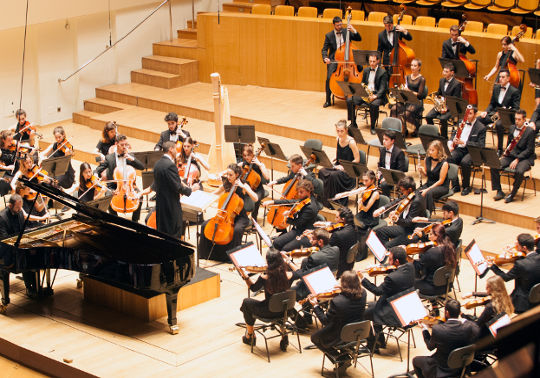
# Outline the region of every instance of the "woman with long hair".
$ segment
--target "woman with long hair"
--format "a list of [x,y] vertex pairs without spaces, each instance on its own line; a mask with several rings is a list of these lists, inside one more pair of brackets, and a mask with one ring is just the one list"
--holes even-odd
[[419,174],[427,177],[427,182],[419,188],[422,195],[426,201],[426,207],[430,212],[435,209],[434,202],[436,200],[449,192],[449,180],[447,175],[449,166],[444,148],[441,141],[435,140],[430,143],[426,154],[426,158],[419,166]]
[[97,144],[94,152],[100,155],[96,159],[97,161],[101,161],[105,159],[105,156],[115,151],[113,147],[117,144],[116,143],[117,129],[116,122],[110,121],[106,123],[102,132],[102,137]]
[[523,55],[519,51],[516,46],[512,43],[512,39],[508,36],[504,36],[501,40],[501,45],[502,49],[497,55],[495,64],[487,75],[484,76],[484,78],[487,82],[493,74],[497,73],[497,76],[494,83],[498,83],[498,73],[502,70],[508,70],[508,64],[517,65],[518,62],[525,62]]
[[[47,158],[63,157],[64,156],[73,155],[74,151],[73,146],[68,142],[64,128],[61,126],[56,126],[53,131],[53,135],[55,139],[55,142],[47,147],[44,151],[40,153],[40,161]],[[67,171],[64,174],[54,177],[58,183],[59,186],[65,189],[69,189],[75,182],[75,173],[70,160]]]
[[91,166],[88,163],[84,162],[80,165],[79,181],[74,194],[81,202],[88,202],[102,197],[106,194],[108,190],[106,185],[100,183],[99,178],[93,174]]

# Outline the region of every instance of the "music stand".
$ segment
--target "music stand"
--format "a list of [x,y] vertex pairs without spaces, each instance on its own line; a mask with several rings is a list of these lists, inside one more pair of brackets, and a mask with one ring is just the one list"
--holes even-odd
[[[529,68],[528,71],[531,83],[535,84],[536,86],[540,86],[540,69],[533,68]],[[354,51],[353,49],[353,53],[354,55]]]
[[329,159],[325,152],[307,147],[303,146],[300,146],[300,147],[302,151],[308,159],[310,159],[312,154],[315,155],[316,159],[315,163],[324,167],[329,168],[333,168],[333,165]]
[[85,205],[91,207],[96,208],[106,213],[108,209],[113,196],[109,195],[104,197],[90,201],[86,202]]
[[[41,165],[42,169],[48,172],[49,176],[55,178],[65,174],[67,171],[71,161],[72,155],[67,155],[65,156],[49,158],[42,161]],[[58,208],[55,207],[55,214],[54,216],[60,219],[60,216],[64,214],[62,211],[58,212]]]
[[[407,149],[405,140],[404,139],[403,134],[399,131],[395,131],[394,136],[395,134],[395,145],[404,151]],[[389,130],[381,128],[376,128],[375,131],[380,142],[381,146],[383,146],[383,138],[384,134]]]
[[369,96],[362,84],[350,82],[341,81],[337,81],[338,84],[343,91],[346,96],[364,97],[368,97]]
[[491,223],[497,223],[494,221],[490,220],[483,217],[483,199],[486,181],[485,176],[485,167],[501,170],[501,166],[499,158],[495,149],[483,148],[478,147],[468,146],[468,150],[471,157],[472,161],[475,166],[479,166],[482,172],[481,197],[480,214],[472,224],[474,225],[482,222]]
[[461,119],[464,115],[468,104],[467,101],[462,98],[454,96],[446,96],[445,99],[447,108],[453,118]]
[[496,110],[499,115],[499,120],[503,126],[504,128],[505,133],[509,131],[510,126],[514,123],[516,109],[510,109],[499,107]]
[[225,142],[236,143],[241,143],[245,144],[254,143],[256,139],[255,136],[255,125],[224,125],[225,138]]
[[375,50],[353,50],[353,59],[356,65],[360,66],[364,66],[369,64],[369,56],[375,54],[379,55],[379,52]]
[[455,77],[463,78],[467,78],[471,77],[463,61],[462,61],[458,59],[451,59],[439,57],[439,61],[442,69],[446,64],[451,63],[455,68]]
[[447,156],[451,156],[451,153],[448,146],[448,139],[442,136],[436,136],[423,134],[419,134],[420,139],[423,147],[426,153],[428,149],[431,142],[435,140],[439,140],[442,144],[444,148],[445,152]]
[[133,155],[136,159],[140,161],[144,166],[144,170],[148,170],[153,169],[154,166],[157,161],[163,156],[164,152],[162,151],[142,151],[138,152],[134,152]]
[[[266,155],[270,157],[271,167],[271,182],[274,178],[274,168],[273,163],[275,158],[286,161],[288,160],[284,154],[282,150],[280,145],[276,143],[272,143],[269,139],[261,137],[257,137],[259,143],[264,147],[263,151],[264,151]],[[272,191],[271,199],[274,199],[274,192]]]
[[395,188],[395,187],[399,181],[400,180],[406,176],[405,172],[399,171],[401,170],[388,169],[381,167],[379,167],[379,171],[380,171],[383,177],[388,184]]
[[397,100],[397,102],[406,103],[416,105],[418,105],[422,103],[420,99],[409,90],[406,89],[390,88],[390,92]]
[[367,145],[367,143],[363,137],[363,136],[361,132],[358,128],[354,127],[349,127],[348,130],[349,135],[353,137],[356,143],[359,144]]

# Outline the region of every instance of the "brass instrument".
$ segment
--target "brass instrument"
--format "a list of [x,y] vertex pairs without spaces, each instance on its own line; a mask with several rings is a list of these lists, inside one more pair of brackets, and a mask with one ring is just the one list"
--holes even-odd
[[499,114],[497,113],[494,114],[490,117],[492,122],[494,123],[498,121],[500,118]]
[[362,97],[362,100],[367,103],[371,103],[373,101],[369,98],[373,95],[373,91],[364,83],[361,83],[362,86],[367,93],[369,95],[366,97]]
[[[397,98],[393,95],[391,91],[389,91],[387,95],[388,104],[391,106],[396,104],[397,102]],[[407,87],[403,84],[400,84],[400,85],[396,87],[396,89],[401,90],[405,90],[406,88]]]
[[432,92],[426,97],[426,101],[428,101],[434,104],[434,108],[437,112],[442,113],[446,113],[448,110],[446,104],[446,99],[442,96],[436,95],[436,92]]

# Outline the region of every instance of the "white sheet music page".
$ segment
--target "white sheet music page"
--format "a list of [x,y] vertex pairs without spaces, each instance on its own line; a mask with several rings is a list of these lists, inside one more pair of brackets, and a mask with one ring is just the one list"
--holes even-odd
[[410,323],[418,320],[423,318],[429,314],[427,310],[422,303],[416,291],[413,291],[390,302],[399,319],[403,326],[409,325]]
[[368,236],[366,240],[366,244],[368,247],[372,252],[378,261],[382,263],[386,257],[387,250],[379,239],[374,231],[371,231]]
[[497,335],[497,330],[502,327],[508,325],[511,321],[511,319],[508,314],[504,314],[504,315],[494,322],[489,326],[489,330],[495,338]]
[[249,244],[243,248],[230,254],[229,256],[233,262],[237,267],[251,266],[255,266],[262,267],[267,266],[266,261],[264,260],[256,246],[253,244]]
[[302,277],[307,286],[312,294],[317,294],[329,292],[335,289],[338,284],[332,272],[327,266],[323,268],[308,274]]
[[199,190],[192,192],[190,196],[181,196],[180,201],[183,207],[202,212],[206,210],[210,205],[218,199],[218,196],[212,193],[206,192],[202,190]]
[[489,266],[477,243],[474,240],[471,247],[467,252],[466,250],[466,255],[472,266],[478,276],[482,275],[489,267]]
[[259,224],[258,224],[254,218],[250,217],[254,226],[262,239],[269,248],[272,247],[272,243],[269,237]]

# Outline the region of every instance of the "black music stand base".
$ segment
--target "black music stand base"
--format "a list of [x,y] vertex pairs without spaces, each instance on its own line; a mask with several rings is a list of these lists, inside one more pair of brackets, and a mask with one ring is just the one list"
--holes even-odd
[[412,329],[408,329],[407,332],[408,337],[407,350],[407,365],[406,372],[393,375],[389,376],[389,378],[400,377],[407,377],[411,378],[416,377],[414,370],[409,370],[410,368],[410,341]]
[[481,200],[480,209],[480,215],[473,221],[472,225],[475,225],[483,222],[486,223],[491,224],[495,224],[496,222],[483,217],[483,203],[484,193],[488,191],[485,188],[485,182],[486,184],[485,177],[485,171],[483,166],[481,167],[482,171],[482,183],[480,191]]

